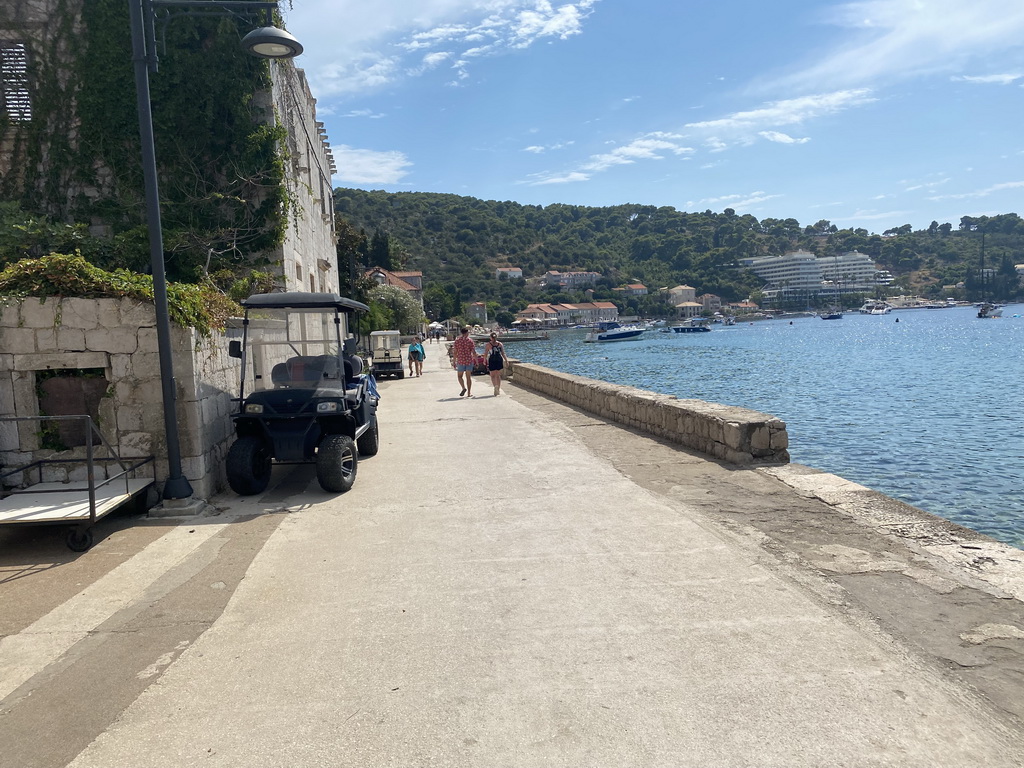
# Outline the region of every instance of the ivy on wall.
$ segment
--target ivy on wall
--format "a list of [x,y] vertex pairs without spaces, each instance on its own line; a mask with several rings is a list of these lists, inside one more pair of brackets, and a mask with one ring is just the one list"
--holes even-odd
[[[285,236],[290,199],[285,182],[284,131],[269,105],[260,107],[256,95],[270,88],[269,62],[246,54],[238,44],[248,26],[234,18],[181,16],[157,23],[159,70],[150,77],[168,279],[196,283],[212,272],[239,272],[268,263],[252,256],[279,246]],[[68,224],[105,225],[107,237],[82,236],[98,242],[81,244],[81,252],[97,266],[147,271],[149,259],[128,9],[126,0],[55,0],[44,38],[27,36],[33,115],[31,122],[7,133],[12,137],[15,167],[0,180],[0,199],[17,202],[26,214]],[[0,10],[0,28],[13,26]]]
[[[104,270],[88,262],[80,255],[51,254],[39,258],[22,260],[9,265],[0,272],[0,297],[24,298],[29,297],[133,298],[151,303],[155,297],[152,276],[139,274],[126,269]],[[195,328],[200,335],[209,336],[213,330],[223,330],[228,318],[241,316],[242,308],[209,283],[202,284],[168,283],[167,290],[169,319],[182,326]]]

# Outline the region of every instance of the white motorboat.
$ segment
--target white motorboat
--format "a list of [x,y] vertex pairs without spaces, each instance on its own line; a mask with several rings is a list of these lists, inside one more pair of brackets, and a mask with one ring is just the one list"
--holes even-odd
[[614,322],[599,323],[598,327],[586,335],[584,342],[607,342],[631,340],[640,338],[645,332],[646,328],[631,326],[622,326]]
[[876,315],[882,315],[891,313],[892,307],[887,303],[883,301],[878,301],[868,300],[858,310],[861,314]]

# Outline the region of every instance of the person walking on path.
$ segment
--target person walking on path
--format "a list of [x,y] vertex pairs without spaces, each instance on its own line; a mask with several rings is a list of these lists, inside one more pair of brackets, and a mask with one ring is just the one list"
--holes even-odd
[[475,343],[469,334],[470,330],[468,326],[462,326],[460,336],[452,344],[452,361],[457,373],[458,380],[461,387],[460,397],[466,395],[472,398],[472,374],[476,359],[476,352]]
[[420,336],[416,335],[408,348],[409,376],[422,376],[422,367],[425,356],[425,351],[422,345]]
[[497,338],[497,334],[493,331],[490,335],[490,339],[485,348],[485,355],[487,367],[494,390],[494,396],[496,397],[500,394],[501,380],[503,370],[508,362],[505,354],[503,345]]

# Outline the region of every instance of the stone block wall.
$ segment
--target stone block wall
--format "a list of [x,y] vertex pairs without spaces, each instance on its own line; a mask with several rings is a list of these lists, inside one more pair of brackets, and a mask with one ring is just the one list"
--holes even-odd
[[[0,416],[28,417],[40,415],[35,372],[51,369],[103,369],[109,386],[99,408],[99,430],[123,458],[156,457],[152,470],[159,486],[168,474],[158,347],[154,305],[129,299],[31,298],[8,303],[0,309]],[[208,339],[172,324],[172,350],[177,397],[177,412],[183,473],[193,486],[195,498],[208,498],[226,485],[224,460],[233,435],[230,419],[231,398],[237,396],[239,362],[227,356],[227,337],[219,333]],[[43,458],[84,458],[82,447],[58,453],[40,448],[38,422],[0,422],[0,463],[8,468]]]
[[671,441],[721,460],[742,465],[757,463],[784,463],[789,462],[787,424],[778,418],[748,409],[665,395],[626,386],[616,385],[552,370],[540,366],[513,361],[511,381],[516,385],[541,393],[604,418]]

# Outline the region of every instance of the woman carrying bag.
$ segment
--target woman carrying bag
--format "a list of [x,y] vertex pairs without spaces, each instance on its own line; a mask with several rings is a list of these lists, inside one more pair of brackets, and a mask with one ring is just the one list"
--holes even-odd
[[494,388],[494,396],[498,396],[500,392],[502,372],[508,361],[505,355],[503,344],[497,340],[497,334],[493,332],[490,335],[490,339],[485,348],[485,356],[487,368]]

